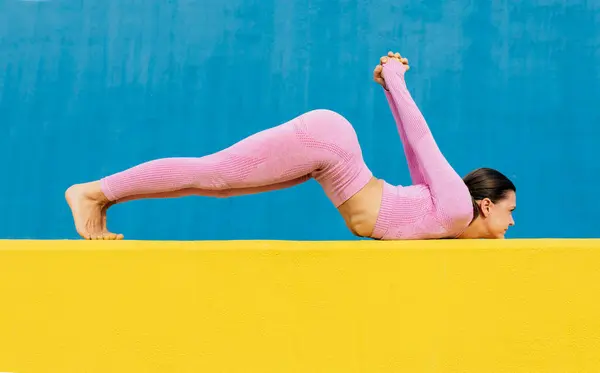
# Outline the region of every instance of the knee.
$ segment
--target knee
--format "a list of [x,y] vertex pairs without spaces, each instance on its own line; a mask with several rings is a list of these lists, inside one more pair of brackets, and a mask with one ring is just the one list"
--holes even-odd
[[333,110],[324,108],[319,108],[321,109],[315,109],[308,112],[308,113],[312,113],[316,115],[328,116],[340,118],[340,117],[343,118],[343,116],[339,113]]
[[316,109],[304,114],[307,116],[313,118],[322,122],[323,123],[327,123],[330,125],[340,124],[344,125],[351,126],[350,122],[341,114],[335,111],[328,109]]
[[354,142],[356,139],[356,133],[354,128],[350,122],[341,114],[335,111],[327,109],[316,109],[303,114],[303,119],[306,126],[309,131],[320,137],[326,138],[332,141],[348,138],[352,139]]

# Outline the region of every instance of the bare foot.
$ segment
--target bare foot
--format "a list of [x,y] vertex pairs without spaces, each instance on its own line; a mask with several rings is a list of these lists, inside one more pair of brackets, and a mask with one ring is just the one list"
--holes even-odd
[[109,202],[101,191],[99,182],[91,182],[89,183],[72,185],[65,193],[65,197],[71,209],[76,229],[81,238],[94,240],[99,239],[104,239],[105,233],[105,221],[103,217],[103,209]]

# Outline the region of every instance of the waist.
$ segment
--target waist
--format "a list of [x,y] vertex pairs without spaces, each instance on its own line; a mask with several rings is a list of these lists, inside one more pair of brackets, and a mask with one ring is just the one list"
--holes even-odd
[[338,206],[338,210],[342,216],[348,228],[356,235],[362,237],[370,237],[375,227],[379,212],[381,202],[382,192],[384,181],[376,178],[372,177],[370,181],[359,191],[346,201],[342,205]]
[[374,239],[382,239],[390,229],[395,202],[398,197],[398,189],[384,181],[381,195],[381,202],[371,235],[369,236]]

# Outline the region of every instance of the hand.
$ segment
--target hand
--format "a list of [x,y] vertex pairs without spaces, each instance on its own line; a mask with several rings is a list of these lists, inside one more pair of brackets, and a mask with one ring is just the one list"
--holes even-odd
[[406,70],[407,72],[410,68],[407,58],[403,58],[399,53],[394,53],[390,51],[387,55],[380,58],[380,63],[375,68],[373,73],[375,82],[379,83],[384,89],[388,90],[386,85],[382,73],[383,69],[383,65],[389,61],[389,59],[395,59],[401,63],[406,66]]

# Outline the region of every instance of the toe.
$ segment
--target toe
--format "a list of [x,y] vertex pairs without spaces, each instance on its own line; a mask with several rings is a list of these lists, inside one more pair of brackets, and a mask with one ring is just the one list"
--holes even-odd
[[80,229],[77,229],[77,232],[82,238],[87,240],[90,239],[90,236],[88,232]]

